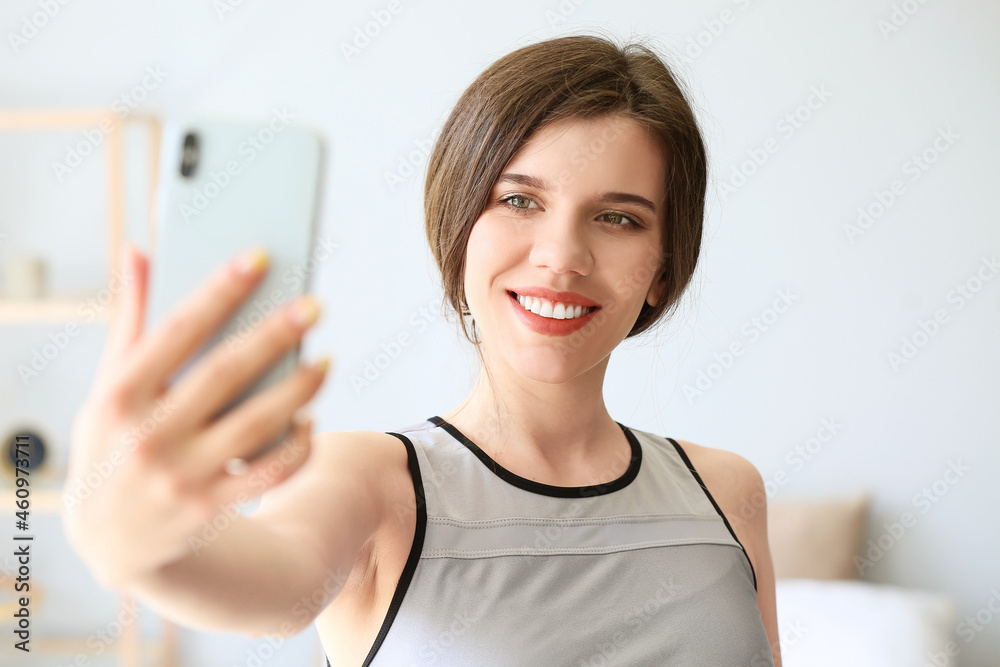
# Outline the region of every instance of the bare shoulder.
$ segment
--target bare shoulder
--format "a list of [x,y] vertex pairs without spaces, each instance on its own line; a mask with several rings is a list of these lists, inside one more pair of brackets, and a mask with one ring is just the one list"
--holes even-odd
[[398,500],[395,496],[408,485],[409,473],[407,452],[402,442],[394,436],[376,431],[355,430],[351,431],[332,431],[313,434],[308,460],[288,480],[264,493],[255,516],[275,516],[273,523],[284,533],[313,546],[326,563],[336,559],[343,548],[359,549],[375,535]]
[[681,440],[677,440],[705,485],[743,544],[748,551],[762,541],[766,546],[766,496],[763,478],[754,464],[741,455],[728,450],[704,446]]
[[402,466],[402,473],[407,470],[407,454],[404,446],[397,437],[382,432],[366,430],[353,430],[351,431],[328,431],[313,435],[313,450],[307,464],[314,463],[318,469],[324,469],[331,464],[349,464],[352,470],[360,474],[372,473],[383,474],[390,468]]
[[353,482],[374,492],[369,501],[379,508],[379,523],[383,524],[397,512],[393,511],[403,499],[398,496],[414,496],[406,447],[400,439],[388,433],[367,430],[341,431],[324,432],[315,436],[313,455],[317,456],[316,469],[328,479],[349,470],[354,477]]

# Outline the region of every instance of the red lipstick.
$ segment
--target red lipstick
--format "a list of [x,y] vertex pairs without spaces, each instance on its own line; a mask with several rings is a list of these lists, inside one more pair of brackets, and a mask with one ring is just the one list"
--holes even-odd
[[600,308],[598,307],[579,317],[570,319],[557,319],[543,317],[525,309],[518,301],[516,295],[533,296],[575,305],[596,306],[596,303],[577,294],[569,292],[556,292],[542,288],[524,288],[525,292],[507,290],[508,299],[517,317],[529,328],[539,334],[551,336],[566,336],[580,329],[591,321]]

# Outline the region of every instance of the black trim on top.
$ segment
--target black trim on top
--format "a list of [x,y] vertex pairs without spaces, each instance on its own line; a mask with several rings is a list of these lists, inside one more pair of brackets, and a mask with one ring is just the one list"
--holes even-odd
[[[396,437],[403,442],[407,450],[408,466],[414,487],[416,508],[416,522],[413,543],[385,617],[375,640],[361,667],[368,667],[383,642],[396,615],[411,581],[421,554],[426,530],[426,512],[425,497],[417,457],[413,444],[407,437],[395,432],[386,433]],[[331,667],[328,656],[326,656],[327,667]]]
[[545,484],[522,477],[504,468],[454,426],[439,416],[432,416],[427,420],[438,426],[444,428],[447,432],[473,452],[492,472],[505,481],[517,487],[538,494],[556,497],[587,497],[607,494],[621,489],[629,485],[638,475],[642,459],[642,448],[631,430],[619,422],[615,422],[622,429],[630,445],[631,453],[629,468],[618,478],[606,483],[581,486],[560,486]]
[[689,470],[710,501],[712,505],[723,520],[726,527],[743,552],[750,567],[753,577],[753,582],[755,593],[757,590],[757,582],[753,564],[748,555],[744,547],[736,535],[728,520],[697,472],[686,454],[679,444],[672,438],[666,437],[673,445]]

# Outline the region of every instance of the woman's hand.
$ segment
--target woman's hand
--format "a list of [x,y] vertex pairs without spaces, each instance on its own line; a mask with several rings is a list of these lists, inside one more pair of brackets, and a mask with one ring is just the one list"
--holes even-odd
[[[216,418],[217,414],[296,344],[318,316],[318,304],[307,296],[286,305],[263,322],[239,346],[216,345],[170,388],[166,386],[173,373],[221,327],[255,289],[268,266],[265,254],[248,252],[223,266],[179,304],[156,330],[143,334],[148,261],[131,246],[126,254],[126,267],[132,274],[110,328],[104,352],[92,390],[75,418],[61,513],[69,540],[102,585],[119,588],[136,576],[180,558],[189,550],[188,540],[226,504],[240,498],[253,498],[285,481],[306,461],[310,451],[311,420],[292,419],[297,409],[312,398],[326,375],[327,362],[301,366],[286,378]],[[294,430],[284,444],[253,460],[241,474],[227,473],[227,460],[250,459],[291,424]]]

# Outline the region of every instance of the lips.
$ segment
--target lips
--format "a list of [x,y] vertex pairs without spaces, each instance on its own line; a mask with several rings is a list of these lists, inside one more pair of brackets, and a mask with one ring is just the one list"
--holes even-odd
[[[594,307],[591,311],[573,319],[556,319],[543,317],[523,308],[517,299],[517,292],[508,290],[507,296],[516,317],[530,329],[539,334],[550,336],[566,336],[580,329],[589,323],[601,307]],[[563,297],[565,303],[575,303],[579,305],[596,306],[592,301],[572,293],[561,293],[545,290],[531,294],[529,288],[527,296],[537,296],[541,298],[552,298],[558,301],[559,299],[548,296],[550,294],[570,294],[571,298]],[[582,299],[582,301],[573,301],[573,299]]]

